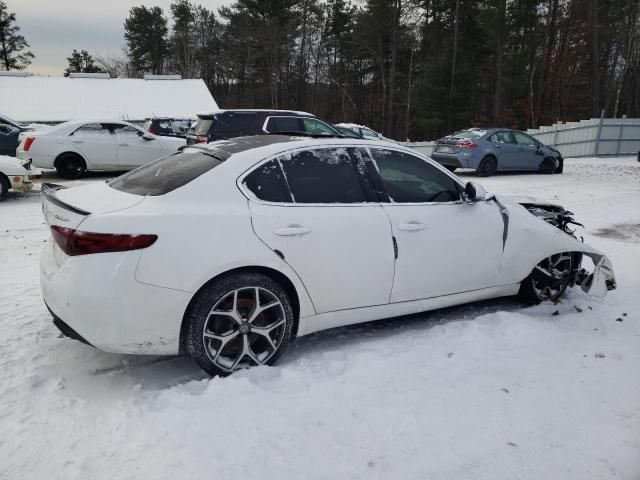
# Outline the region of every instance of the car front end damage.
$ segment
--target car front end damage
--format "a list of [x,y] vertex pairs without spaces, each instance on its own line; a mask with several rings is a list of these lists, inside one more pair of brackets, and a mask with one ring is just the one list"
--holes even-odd
[[0,172],[4,174],[9,181],[12,190],[22,193],[27,193],[32,190],[34,180],[40,178],[42,172],[38,169],[33,167],[31,159],[23,160],[7,157],[0,157]]
[[589,295],[599,298],[605,297],[607,292],[616,288],[616,282],[611,261],[603,254],[586,245],[576,236],[574,227],[584,227],[581,223],[574,220],[573,213],[556,204],[534,201],[530,199],[523,199],[518,202],[532,214],[559,229],[574,239],[582,248],[578,251],[583,255],[588,256],[592,261],[594,266],[592,272],[588,272],[585,268],[577,268],[571,285],[579,285],[583,291]]

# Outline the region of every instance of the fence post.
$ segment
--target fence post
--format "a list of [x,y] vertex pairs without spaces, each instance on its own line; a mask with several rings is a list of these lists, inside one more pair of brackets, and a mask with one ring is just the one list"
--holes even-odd
[[595,142],[594,151],[593,153],[596,158],[598,156],[599,146],[603,124],[605,111],[602,109],[599,123]]
[[[616,156],[619,156],[620,154],[621,147],[622,143],[622,139],[624,131],[624,123],[621,123],[618,138],[616,152]],[[624,119],[625,118],[620,119],[623,121]]]

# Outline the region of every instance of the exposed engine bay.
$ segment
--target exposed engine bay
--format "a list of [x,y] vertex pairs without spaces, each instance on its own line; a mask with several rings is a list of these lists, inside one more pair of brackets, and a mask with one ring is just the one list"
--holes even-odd
[[569,226],[572,225],[583,227],[585,226],[580,223],[575,221],[573,217],[573,213],[558,205],[544,204],[521,203],[522,206],[535,216],[539,217],[554,226],[560,229],[566,233],[575,237],[575,230]]

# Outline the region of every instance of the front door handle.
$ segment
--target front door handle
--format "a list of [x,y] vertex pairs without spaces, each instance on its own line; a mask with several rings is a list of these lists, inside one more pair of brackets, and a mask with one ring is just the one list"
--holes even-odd
[[85,142],[81,140],[80,140],[73,140],[72,143],[79,144],[81,144]]
[[426,228],[426,225],[418,222],[413,221],[406,223],[402,223],[398,225],[398,229],[402,231],[417,231],[422,230]]
[[281,236],[297,236],[307,234],[313,230],[311,228],[298,225],[290,225],[288,226],[279,228],[273,231],[275,234]]

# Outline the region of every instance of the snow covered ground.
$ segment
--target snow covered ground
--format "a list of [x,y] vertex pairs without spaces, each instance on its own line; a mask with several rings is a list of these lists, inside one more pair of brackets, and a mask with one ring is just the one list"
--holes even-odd
[[[40,298],[38,282],[38,252],[48,233],[43,223],[38,194],[12,194],[0,207],[0,478],[5,479],[207,478],[316,479],[634,479],[640,476],[640,164],[630,159],[568,161],[563,175],[509,174],[479,180],[471,173],[460,173],[465,180],[478,180],[488,189],[502,194],[533,195],[564,204],[586,225],[584,240],[606,252],[613,261],[619,287],[601,302],[574,289],[559,303],[524,308],[509,298],[399,319],[332,330],[299,339],[277,367],[260,367],[225,378],[207,379],[189,358],[133,357],[103,353],[58,335]],[[102,181],[107,177],[97,176],[87,181]]]

